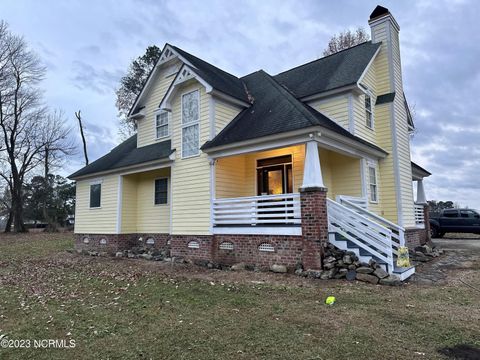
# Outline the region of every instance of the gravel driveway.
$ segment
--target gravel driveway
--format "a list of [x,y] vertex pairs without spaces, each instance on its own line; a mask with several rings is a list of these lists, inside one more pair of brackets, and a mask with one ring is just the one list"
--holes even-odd
[[453,236],[440,239],[433,239],[434,244],[445,251],[444,255],[437,258],[430,262],[418,264],[416,268],[416,274],[412,277],[410,282],[422,285],[443,285],[449,282],[460,282],[467,286],[471,283],[469,279],[474,279],[478,278],[480,269],[480,238],[458,238]]

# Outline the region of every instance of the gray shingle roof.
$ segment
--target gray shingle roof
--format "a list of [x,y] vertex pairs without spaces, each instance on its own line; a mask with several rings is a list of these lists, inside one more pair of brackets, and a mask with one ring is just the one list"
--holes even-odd
[[297,98],[301,98],[323,92],[354,84],[359,80],[364,70],[381,44],[369,41],[353,47],[289,70],[276,75],[275,79],[286,86]]
[[237,77],[224,71],[193,55],[175,46],[169,45],[198,70],[198,75],[202,78],[215,89],[220,91],[237,99],[248,103],[248,99],[243,82]]
[[157,160],[167,159],[174,150],[171,149],[171,141],[169,140],[137,148],[137,135],[134,135],[113,149],[107,154],[79,170],[68,177],[74,179],[83,176],[105,171]]
[[296,99],[291,92],[280,84],[272,76],[261,70],[242,78],[255,100],[252,106],[242,111],[212,140],[203,145],[204,150],[223,145],[301,129],[314,126],[320,126],[349,138],[353,141],[364,144],[381,151],[386,152],[374,145],[353,135],[348,131],[318,111]]

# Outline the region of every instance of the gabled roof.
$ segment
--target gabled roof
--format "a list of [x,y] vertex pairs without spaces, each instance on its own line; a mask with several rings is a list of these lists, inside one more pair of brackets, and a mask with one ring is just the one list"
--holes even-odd
[[382,43],[374,43],[368,41],[358,45],[294,68],[276,75],[275,79],[279,82],[284,85],[298,98],[302,98],[327,91],[336,89],[355,84],[361,77],[367,66]]
[[353,135],[341,126],[318,111],[296,99],[290,91],[280,84],[272,76],[261,70],[242,78],[255,100],[252,106],[242,111],[213,139],[202,146],[202,150],[228,144],[301,129],[316,126],[320,126],[346,137],[385,153],[384,150],[366,141]]
[[245,102],[248,102],[248,99],[243,82],[237,77],[183,50],[173,45],[168,45],[181,56],[187,60],[197,71],[198,74],[215,89],[223,93]]
[[73,179],[87,175],[121,168],[129,166],[136,165],[157,160],[167,160],[174,150],[171,149],[171,141],[169,140],[137,148],[137,135],[134,135],[113,149],[107,154],[72,174],[68,178]]

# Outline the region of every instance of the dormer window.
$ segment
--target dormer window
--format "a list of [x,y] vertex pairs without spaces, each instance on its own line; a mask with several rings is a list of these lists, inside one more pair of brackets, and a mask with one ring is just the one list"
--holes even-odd
[[371,129],[373,129],[374,125],[373,117],[372,100],[370,93],[366,93],[368,94],[365,94],[365,108],[366,122],[366,126]]
[[155,117],[156,119],[155,123],[156,129],[156,138],[159,139],[164,138],[169,136],[169,115],[167,111],[163,111],[156,113]]

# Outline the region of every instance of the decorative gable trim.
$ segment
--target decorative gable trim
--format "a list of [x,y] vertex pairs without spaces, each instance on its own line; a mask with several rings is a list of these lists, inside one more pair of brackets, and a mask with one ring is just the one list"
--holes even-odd
[[191,80],[195,80],[205,87],[207,95],[213,91],[213,87],[209,84],[197,74],[195,72],[190,66],[184,64],[180,69],[172,83],[171,83],[167,92],[159,105],[159,109],[169,111],[171,111],[171,101],[178,91],[180,85],[185,83]]
[[176,58],[180,59],[183,63],[189,65],[193,67],[192,64],[179,54],[168,44],[166,44],[162,51],[159,59],[155,65],[141,91],[135,100],[134,104],[130,110],[128,117],[130,117],[139,104],[143,99],[146,93],[152,85],[153,79],[155,79],[158,72],[161,67],[165,64]]

